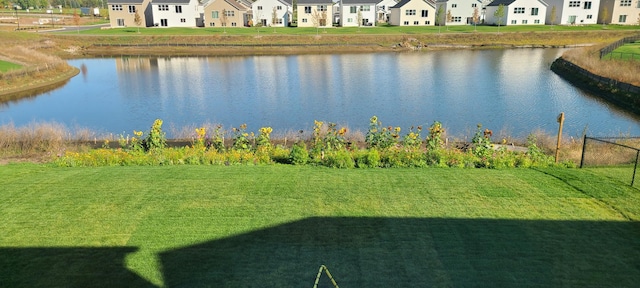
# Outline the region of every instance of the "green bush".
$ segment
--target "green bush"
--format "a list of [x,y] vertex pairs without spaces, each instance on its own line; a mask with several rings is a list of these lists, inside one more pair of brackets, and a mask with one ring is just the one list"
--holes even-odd
[[309,159],[309,153],[306,147],[306,144],[302,142],[297,142],[299,143],[294,144],[289,155],[289,161],[291,164],[298,165],[306,165]]
[[321,163],[325,166],[335,168],[355,168],[355,162],[351,156],[351,152],[344,150],[340,150],[336,151],[327,152],[325,156]]
[[355,152],[355,161],[356,167],[361,168],[374,168],[379,167],[380,163],[380,154],[377,150],[373,149],[368,149],[366,150],[362,150]]

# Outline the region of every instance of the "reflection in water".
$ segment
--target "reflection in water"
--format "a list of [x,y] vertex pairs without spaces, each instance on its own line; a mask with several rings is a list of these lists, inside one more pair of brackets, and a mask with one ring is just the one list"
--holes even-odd
[[341,54],[273,56],[84,59],[69,61],[83,68],[82,81],[74,78],[63,89],[49,93],[50,97],[39,97],[34,100],[8,104],[0,113],[0,124],[12,121],[18,125],[34,121],[52,121],[88,127],[94,130],[118,133],[147,129],[154,119],[161,118],[170,126],[181,127],[212,122],[229,127],[247,123],[250,130],[255,131],[262,126],[272,126],[276,131],[309,130],[315,120],[336,122],[353,130],[366,131],[369,117],[376,115],[386,125],[407,127],[420,125],[427,126],[437,120],[443,123],[452,136],[470,136],[478,123],[495,131],[503,130],[512,136],[523,136],[539,128],[553,134],[557,128],[556,118],[559,112],[566,112],[565,135],[579,136],[587,126],[591,134],[606,135],[621,133],[640,135],[637,117],[621,112],[575,88],[549,70],[550,63],[562,53],[563,49],[515,49],[507,50],[432,51],[416,53]]

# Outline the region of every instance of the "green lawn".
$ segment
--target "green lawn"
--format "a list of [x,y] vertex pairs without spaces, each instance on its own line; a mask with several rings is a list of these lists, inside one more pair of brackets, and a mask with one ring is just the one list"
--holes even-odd
[[22,66],[18,64],[1,60],[0,61],[0,73],[10,71],[8,70],[13,70],[22,68]]
[[631,43],[627,43],[624,45],[616,49],[611,53],[606,56],[606,57],[616,59],[622,59],[627,60],[632,59],[640,61],[640,41],[638,41]]
[[[312,287],[320,265],[326,265],[341,287],[633,287],[640,281],[640,192],[628,185],[629,168],[488,170],[482,169],[360,169],[343,170],[306,166],[188,166],[142,167],[57,168],[41,165],[15,164],[0,167],[0,287]],[[329,280],[323,276],[320,287],[328,287]]]

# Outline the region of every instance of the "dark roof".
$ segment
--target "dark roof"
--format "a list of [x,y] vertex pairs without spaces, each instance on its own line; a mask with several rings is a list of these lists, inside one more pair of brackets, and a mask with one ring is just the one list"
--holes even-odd
[[189,4],[190,2],[190,0],[152,0],[151,3],[152,4]]
[[[389,8],[399,8],[414,0],[402,0],[395,5]],[[431,5],[433,7],[435,7],[435,2],[431,0],[421,0],[424,2]]]
[[227,3],[236,9],[240,11],[244,11],[249,9],[251,8],[247,7],[241,3],[235,0],[223,0]]
[[107,3],[108,4],[141,4],[145,1],[143,0],[108,0]]
[[333,3],[333,1],[331,0],[298,0],[297,3],[300,4],[323,4],[332,5]]
[[495,0],[493,1],[486,6],[497,6],[502,5],[507,6],[511,4],[517,0]]

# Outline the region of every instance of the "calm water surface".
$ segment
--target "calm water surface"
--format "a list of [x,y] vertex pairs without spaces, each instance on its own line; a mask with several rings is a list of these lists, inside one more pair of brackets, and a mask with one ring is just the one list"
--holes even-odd
[[561,111],[566,113],[565,135],[579,137],[586,129],[590,135],[640,134],[639,118],[622,112],[574,87],[549,70],[550,63],[562,53],[563,49],[512,49],[514,50],[442,51],[415,53],[394,53],[270,56],[158,58],[116,58],[71,60],[70,64],[82,68],[83,72],[61,88],[29,99],[0,104],[0,124],[13,123],[19,127],[33,122],[59,122],[70,128],[83,127],[102,133],[131,134],[132,130],[148,130],[154,119],[163,118],[165,130],[211,123],[218,123],[229,129],[247,122],[249,131],[257,131],[260,126],[272,126],[276,133],[312,129],[314,120],[335,122],[355,130],[367,131],[369,117],[375,115],[386,125],[400,126],[404,129],[419,125],[429,126],[434,120],[442,122],[452,136],[472,136],[478,123],[489,129],[520,137],[540,128],[554,135],[557,131],[556,118]]

